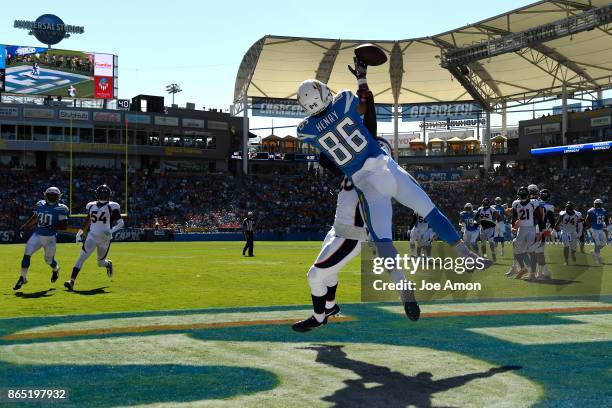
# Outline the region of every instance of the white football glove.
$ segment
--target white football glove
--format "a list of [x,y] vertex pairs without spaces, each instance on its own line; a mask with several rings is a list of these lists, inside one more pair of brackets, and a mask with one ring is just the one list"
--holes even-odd
[[76,240],[75,240],[77,244],[82,243],[83,241],[83,237],[84,231],[81,229],[80,228],[76,235]]

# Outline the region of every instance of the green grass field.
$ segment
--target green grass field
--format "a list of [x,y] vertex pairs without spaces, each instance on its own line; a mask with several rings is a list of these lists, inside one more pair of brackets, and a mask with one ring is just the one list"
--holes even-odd
[[[320,248],[319,242],[256,242],[256,258],[240,257],[242,242],[205,243],[115,243],[109,254],[115,265],[115,275],[111,281],[91,257],[82,270],[73,293],[62,287],[81,248],[74,244],[59,244],[56,258],[63,269],[58,283],[49,284],[50,272],[40,253],[33,255],[28,284],[16,293],[11,289],[18,276],[23,245],[0,245],[0,269],[3,283],[0,292],[0,388],[66,388],[70,399],[60,406],[222,406],[259,407],[498,406],[595,407],[612,405],[612,368],[610,351],[612,343],[612,247],[604,250],[605,266],[595,266],[587,255],[578,254],[578,266],[563,267],[560,245],[546,248],[555,280],[546,284],[504,278],[510,263],[510,251],[490,270],[463,275],[459,280],[483,283],[482,292],[421,294],[423,316],[418,323],[408,322],[397,302],[361,303],[361,264],[356,258],[341,272],[338,296],[344,314],[320,330],[300,335],[289,328],[291,322],[310,315],[310,296],[305,274]],[[0,406],[24,406],[6,399],[0,394]]]

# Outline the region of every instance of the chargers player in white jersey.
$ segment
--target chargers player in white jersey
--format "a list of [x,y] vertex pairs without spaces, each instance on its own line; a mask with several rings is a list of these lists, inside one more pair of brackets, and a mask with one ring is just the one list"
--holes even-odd
[[504,256],[505,254],[504,248],[506,227],[505,218],[505,212],[506,208],[501,197],[495,197],[493,209],[498,212],[500,217],[499,218],[495,225],[494,236],[494,242],[496,249],[498,245],[501,245],[501,255]]
[[99,186],[96,190],[96,201],[91,202],[86,205],[87,217],[82,227],[78,232],[76,238],[77,243],[81,242],[85,232],[89,231],[83,244],[81,252],[73,268],[70,280],[66,281],[64,285],[68,290],[72,291],[74,287],[75,281],[84,263],[91,254],[97,249],[98,266],[106,268],[108,278],[111,278],[113,274],[113,266],[112,261],[106,258],[110,248],[113,233],[123,228],[124,222],[121,217],[119,204],[110,200],[112,193],[111,189],[105,184]]
[[538,209],[538,205],[530,198],[529,191],[526,186],[521,186],[517,192],[518,199],[512,203],[512,213],[513,229],[517,232],[513,241],[514,257],[514,262],[511,268],[506,274],[507,277],[515,276],[516,279],[520,279],[523,275],[527,273],[526,262],[526,255],[531,245],[535,242],[536,236],[536,226],[541,222],[541,213]]
[[[320,252],[307,274],[313,306],[313,315],[292,325],[293,330],[300,332],[310,331],[327,323],[327,319],[340,314],[340,308],[336,302],[336,293],[338,285],[338,275],[341,269],[351,260],[360,253],[361,243],[368,240],[368,235],[363,218],[359,195],[349,178],[343,176],[338,194],[333,226],[326,235]],[[387,141],[381,138],[376,138],[386,154],[391,154],[391,147]],[[325,162],[324,167],[335,174],[342,174],[330,163]]]
[[52,268],[51,283],[55,283],[59,276],[60,268],[56,260],[55,261],[57,231],[66,229],[68,225],[68,221],[69,211],[68,207],[60,203],[61,195],[59,188],[55,187],[49,187],[44,194],[44,199],[37,202],[32,215],[28,220],[21,228],[21,230],[29,230],[34,228],[34,232],[27,241],[21,264],[21,273],[19,278],[13,289],[18,290],[28,282],[27,275],[30,264],[31,256],[40,249],[44,248],[44,260]]
[[591,237],[594,244],[593,260],[597,263],[603,265],[603,261],[601,257],[601,249],[606,246],[607,241],[606,232],[606,223],[607,215],[606,211],[603,207],[603,201],[600,199],[595,199],[593,205],[593,207],[588,210],[585,222],[586,228],[590,230]]
[[482,206],[477,209],[476,219],[480,226],[480,236],[483,256],[486,256],[486,245],[489,244],[491,250],[493,262],[497,260],[496,248],[494,242],[494,236],[496,223],[502,220],[499,214],[491,205],[489,198],[485,197],[482,201]]
[[561,211],[554,228],[561,231],[561,237],[564,248],[564,264],[566,267],[569,263],[569,256],[571,252],[572,261],[576,262],[576,252],[578,237],[579,214],[575,210],[575,205],[570,201],[568,201],[565,206],[565,210]]
[[[392,215],[392,208],[389,204],[389,199],[393,198],[401,204],[424,216],[438,236],[444,241],[454,246],[460,256],[473,258],[478,266],[490,266],[467,248],[448,219],[437,209],[431,200],[414,179],[390,157],[383,152],[374,137],[366,127],[361,117],[367,110],[367,104],[362,94],[368,91],[366,76],[367,66],[356,57],[353,72],[357,78],[359,86],[359,97],[349,90],[340,91],[334,98],[326,84],[314,79],[307,80],[300,84],[297,93],[297,100],[309,116],[300,123],[297,130],[297,135],[302,142],[313,145],[337,165],[345,175],[351,179],[356,189],[363,197],[363,208],[369,233],[377,247],[379,256],[385,258],[395,258],[397,252],[392,244],[392,226],[390,222]],[[413,317],[417,314],[414,300],[402,298],[405,308],[411,307]],[[394,270],[390,273],[396,281],[400,282],[405,280],[401,271]]]
[[466,242],[473,251],[478,252],[478,247],[477,242],[479,234],[478,224],[476,220],[476,212],[473,211],[473,205],[470,203],[466,203],[464,206],[464,210],[459,214],[460,218],[460,226],[463,233],[463,241]]

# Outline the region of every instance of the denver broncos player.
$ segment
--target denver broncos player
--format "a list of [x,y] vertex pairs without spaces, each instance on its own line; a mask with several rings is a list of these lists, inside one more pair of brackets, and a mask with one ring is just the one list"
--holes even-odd
[[21,230],[29,230],[34,228],[34,232],[27,241],[25,250],[21,264],[21,274],[13,289],[18,290],[28,282],[27,277],[31,256],[37,251],[42,248],[44,249],[44,258],[46,263],[52,268],[51,283],[55,283],[59,276],[60,268],[55,258],[56,248],[56,241],[57,231],[67,229],[69,210],[64,204],[58,203],[62,196],[58,187],[49,187],[44,193],[44,199],[37,202],[32,215],[28,220],[21,228]]
[[496,248],[494,242],[495,227],[497,222],[502,221],[498,211],[492,208],[489,198],[485,197],[482,201],[482,206],[477,209],[476,219],[480,224],[480,236],[483,256],[486,256],[486,244],[489,243],[492,255],[493,261],[496,261]]
[[505,254],[504,248],[505,240],[505,233],[506,229],[505,216],[505,206],[501,197],[496,197],[494,200],[494,204],[493,209],[499,213],[499,218],[495,226],[494,241],[496,249],[498,244],[501,244],[501,252],[502,258]]
[[603,264],[603,261],[601,257],[601,249],[606,246],[607,240],[605,230],[606,232],[606,223],[607,215],[606,211],[603,207],[603,201],[600,199],[595,199],[593,205],[593,207],[588,210],[585,225],[590,231],[591,237],[594,243],[594,247],[593,258],[596,263]]
[[[314,79],[307,80],[301,83],[297,92],[297,100],[309,116],[298,125],[297,135],[302,142],[313,145],[337,165],[344,174],[351,179],[357,191],[363,198],[362,202],[368,230],[378,250],[378,256],[386,258],[394,258],[397,252],[392,245],[392,227],[390,221],[392,214],[392,207],[388,205],[390,197],[424,217],[439,238],[454,246],[460,256],[476,259],[477,255],[471,252],[461,240],[452,224],[435,206],[431,200],[414,179],[390,157],[383,152],[374,137],[366,127],[361,116],[367,111],[367,104],[362,96],[368,89],[366,77],[367,65],[355,57],[355,68],[351,69],[357,78],[360,97],[347,90],[341,91],[334,98],[326,84]],[[477,260],[479,264],[486,265],[482,260]],[[409,299],[402,299],[405,306]]]
[[[415,213],[415,221],[411,231],[411,238],[410,236],[411,245],[416,244],[416,256],[420,256],[424,254],[425,256],[430,257],[432,253],[432,243],[436,237],[425,218]],[[411,248],[411,256],[412,254],[412,246]],[[413,234],[414,236],[414,242],[413,239]]]
[[73,291],[75,281],[83,264],[97,247],[98,266],[106,268],[108,278],[111,278],[113,274],[113,266],[112,261],[106,258],[110,248],[113,233],[123,228],[124,222],[121,217],[119,204],[110,200],[112,193],[111,189],[105,184],[99,186],[96,190],[96,201],[91,202],[86,205],[87,217],[82,227],[78,232],[76,238],[77,243],[81,242],[85,232],[89,231],[83,244],[81,253],[74,266],[70,279],[63,284],[68,290]]
[[[530,197],[529,191],[527,187],[521,186],[517,192],[518,199],[512,203],[512,220],[516,235],[513,241],[514,257],[514,262],[511,268],[506,274],[507,277],[511,277],[516,274],[516,279],[520,279],[527,272],[526,265],[526,256],[527,252],[536,239],[536,227],[541,221],[541,213],[538,209],[538,205]],[[518,265],[520,271],[516,271]]]
[[[532,272],[538,280],[543,280],[550,279],[551,275],[546,264],[546,259],[544,255],[544,248],[546,244],[546,239],[551,236],[551,231],[552,227],[555,223],[555,206],[550,203],[550,192],[546,189],[542,189],[539,194],[539,205],[543,219],[541,224],[539,227],[539,235],[536,236],[536,241],[532,246],[532,251],[533,259],[531,260]],[[540,270],[536,274],[536,265],[540,265]]]
[[575,205],[570,201],[568,201],[565,206],[565,210],[561,211],[555,225],[556,230],[561,230],[561,237],[564,248],[563,252],[564,256],[564,265],[567,266],[569,262],[569,256],[571,252],[572,261],[576,262],[576,252],[578,237],[578,225],[580,221],[579,213],[575,211]]

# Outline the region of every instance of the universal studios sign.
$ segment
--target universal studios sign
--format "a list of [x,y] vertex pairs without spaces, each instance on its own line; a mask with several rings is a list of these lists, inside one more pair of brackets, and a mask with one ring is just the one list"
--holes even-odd
[[13,27],[16,28],[29,30],[29,34],[34,36],[41,42],[50,46],[58,43],[65,38],[69,38],[71,34],[83,34],[85,30],[84,26],[69,25],[64,23],[62,19],[55,15],[51,14],[43,14],[34,21],[24,20],[15,20]]

